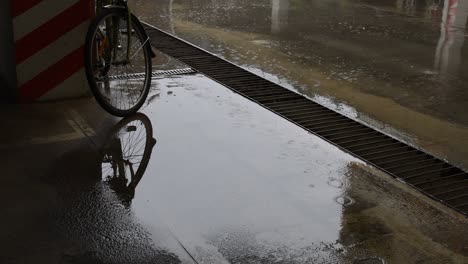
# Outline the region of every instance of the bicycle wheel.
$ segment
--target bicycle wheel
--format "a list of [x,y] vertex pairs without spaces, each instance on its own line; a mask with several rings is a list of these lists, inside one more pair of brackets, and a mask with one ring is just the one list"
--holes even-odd
[[[151,84],[152,65],[151,58],[151,49],[149,41],[143,28],[136,17],[132,15],[131,28],[129,33],[127,29],[127,24],[128,14],[126,9],[114,8],[103,10],[96,18],[89,27],[86,38],[85,49],[85,69],[88,82],[92,92],[98,102],[105,110],[114,115],[124,117],[137,112],[146,100]],[[130,44],[130,48],[128,50],[129,38],[131,39]],[[127,50],[130,51],[127,57]]]

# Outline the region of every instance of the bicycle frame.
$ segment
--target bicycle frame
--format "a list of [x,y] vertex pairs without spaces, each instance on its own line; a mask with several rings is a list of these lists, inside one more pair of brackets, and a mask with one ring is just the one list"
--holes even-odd
[[129,176],[132,180],[135,176],[135,172],[132,163],[124,158],[122,148],[122,143],[120,139],[118,138],[114,138],[116,139],[113,139],[112,143],[106,151],[106,155],[108,159],[107,162],[111,163],[112,166],[114,171],[114,177],[117,177],[116,172],[121,177],[127,177],[125,166],[128,166],[130,171],[130,175]]
[[[106,8],[121,8],[127,10],[127,49],[126,56],[127,62],[130,61],[130,53],[132,42],[132,40],[130,36],[131,32],[132,24],[132,17],[130,8],[128,7],[127,0],[96,0],[96,13],[100,12],[101,9]],[[111,30],[108,32],[112,32],[112,38],[111,36],[112,43],[111,52],[113,52],[112,58],[115,62],[117,55],[115,51],[118,44],[119,38],[118,38],[120,31],[120,21],[118,21],[118,18],[114,18],[115,20],[113,24],[111,21],[106,21],[106,28],[109,28],[111,23],[112,26]]]

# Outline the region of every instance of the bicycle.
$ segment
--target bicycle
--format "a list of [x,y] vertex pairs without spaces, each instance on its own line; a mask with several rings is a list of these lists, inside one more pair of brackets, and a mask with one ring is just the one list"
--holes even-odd
[[96,0],[96,11],[97,15],[88,28],[85,44],[85,70],[87,79],[92,92],[97,101],[105,110],[114,115],[122,117],[128,116],[137,112],[146,100],[150,89],[152,73],[152,59],[155,55],[149,42],[149,38],[138,18],[131,13],[126,0]]

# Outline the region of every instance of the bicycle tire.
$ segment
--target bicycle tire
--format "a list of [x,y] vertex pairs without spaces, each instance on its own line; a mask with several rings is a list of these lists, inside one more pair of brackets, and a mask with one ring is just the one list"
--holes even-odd
[[[127,19],[128,14],[126,9],[118,8],[106,8],[93,20],[88,29],[86,37],[84,57],[85,55],[85,72],[89,86],[96,100],[106,111],[115,116],[124,117],[134,114],[139,110],[146,100],[151,86],[152,64],[151,56],[152,52],[150,44],[145,38],[147,36],[143,27],[137,18],[132,13],[131,17],[132,33],[127,35],[133,35],[133,29],[135,32],[137,37],[142,44],[141,48],[144,58],[144,83],[139,98],[130,107],[123,109],[112,104],[101,92],[94,72],[95,68],[93,60],[93,54],[95,46],[94,40],[96,33],[97,35],[99,25],[106,19],[110,17],[120,17],[122,21]],[[109,69],[107,69],[105,73],[107,77]]]

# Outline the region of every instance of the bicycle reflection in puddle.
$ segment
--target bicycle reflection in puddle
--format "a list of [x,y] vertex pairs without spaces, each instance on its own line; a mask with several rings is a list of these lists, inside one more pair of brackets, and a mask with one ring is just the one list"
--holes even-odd
[[129,207],[134,196],[136,187],[142,178],[148,165],[153,149],[157,141],[153,137],[153,130],[152,125],[148,117],[141,113],[137,113],[120,121],[113,129],[111,135],[105,144],[102,150],[101,179],[110,186],[110,187],[116,194],[123,205]]

